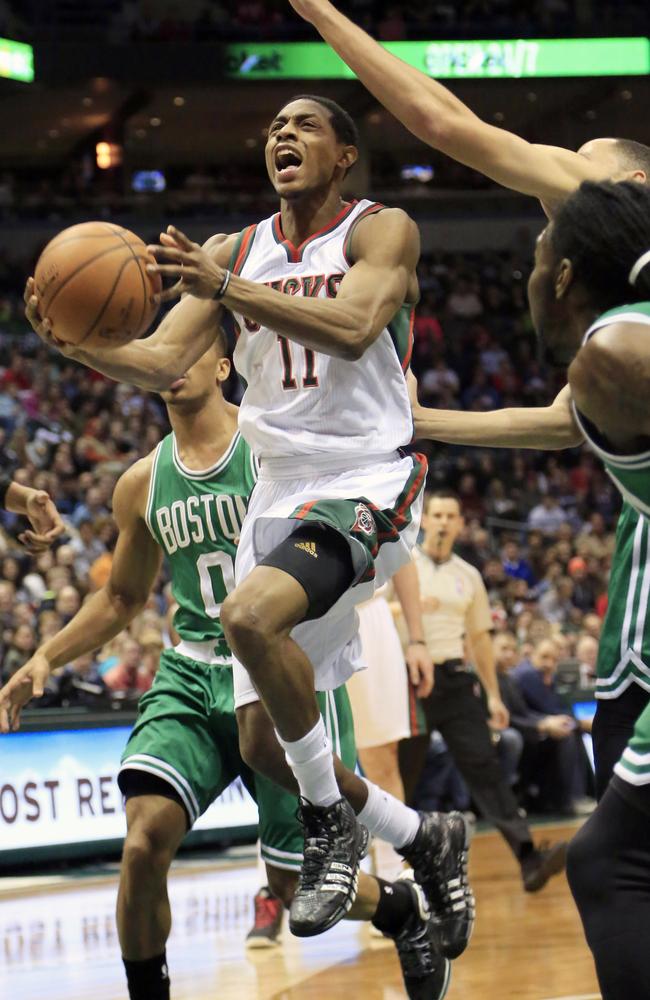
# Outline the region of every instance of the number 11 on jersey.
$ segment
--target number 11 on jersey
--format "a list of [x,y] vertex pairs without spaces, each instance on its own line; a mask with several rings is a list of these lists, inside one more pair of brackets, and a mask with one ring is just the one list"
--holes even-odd
[[[293,354],[293,344],[284,336],[278,334],[278,341],[281,355],[283,370],[282,386],[284,390],[294,390],[298,388],[298,383],[294,375]],[[302,379],[302,389],[319,387],[319,381],[316,372],[316,362],[314,350],[304,347],[305,364],[304,373]]]

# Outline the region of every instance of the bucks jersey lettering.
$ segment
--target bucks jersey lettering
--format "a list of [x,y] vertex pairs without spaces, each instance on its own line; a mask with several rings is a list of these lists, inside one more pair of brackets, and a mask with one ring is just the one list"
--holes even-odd
[[230,656],[220,621],[220,608],[228,592],[234,588],[234,563],[237,543],[257,473],[257,467],[249,447],[237,432],[225,455],[210,469],[199,472],[187,469],[180,460],[174,435],[170,434],[159,444],[154,456],[147,507],[146,520],[151,533],[163,550],[170,564],[173,596],[179,605],[173,625],[183,640],[190,642],[214,642],[215,656]]
[[[413,309],[405,304],[361,358],[354,362],[332,357],[303,347],[238,313],[235,317],[239,333],[233,360],[247,387],[238,413],[241,433],[271,472],[271,461],[309,456],[310,464],[333,455],[344,461],[391,453],[412,439],[412,420],[404,374],[411,358]],[[280,214],[273,216],[242,232],[229,265],[232,271],[290,297],[333,299],[352,264],[349,251],[356,224],[366,217],[382,210],[383,206],[365,200],[346,205],[329,225],[296,248],[282,234]]]

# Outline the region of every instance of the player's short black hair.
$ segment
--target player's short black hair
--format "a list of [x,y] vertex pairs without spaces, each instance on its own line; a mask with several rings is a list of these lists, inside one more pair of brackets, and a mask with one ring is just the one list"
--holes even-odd
[[551,231],[551,244],[558,260],[566,258],[571,261],[576,281],[585,288],[595,309],[602,311],[629,303],[650,300],[650,262],[640,272],[633,286],[630,282],[630,273],[634,265],[645,252],[650,251],[650,186],[630,181],[616,183],[609,181],[600,183],[586,182],[564,202],[554,219]]
[[336,102],[328,98],[311,94],[301,94],[292,98],[288,103],[300,100],[308,100],[318,104],[329,112],[331,124],[337,138],[343,144],[358,147],[360,139],[358,128],[351,115]]
[[221,324],[218,327],[216,332],[214,346],[220,358],[229,356],[229,342],[227,332]]
[[647,183],[650,183],[650,146],[644,144],[633,140],[617,138],[615,140],[617,157],[625,168],[631,170],[640,170],[645,171]]

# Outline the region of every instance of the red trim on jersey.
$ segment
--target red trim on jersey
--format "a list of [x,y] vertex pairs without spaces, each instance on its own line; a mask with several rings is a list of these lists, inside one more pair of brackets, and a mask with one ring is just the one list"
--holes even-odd
[[238,275],[246,257],[251,241],[257,227],[255,224],[249,227],[244,236],[241,244],[238,256],[232,269],[233,273]]
[[333,230],[345,219],[358,204],[358,199],[348,203],[346,203],[336,216],[328,223],[319,230],[308,237],[297,247],[289,240],[285,238],[281,223],[281,213],[277,213],[273,218],[272,223],[273,234],[277,242],[284,246],[291,264],[301,262],[303,252],[307,245],[319,237],[324,235]]
[[294,516],[295,519],[304,519],[312,508],[313,508],[318,501],[314,499],[313,501],[307,502]]
[[403,516],[404,510],[409,507],[415,497],[420,490],[428,470],[428,463],[424,455],[417,453],[413,457],[421,463],[419,471],[402,503],[395,513],[395,517],[391,519],[396,527],[405,524],[406,520]]

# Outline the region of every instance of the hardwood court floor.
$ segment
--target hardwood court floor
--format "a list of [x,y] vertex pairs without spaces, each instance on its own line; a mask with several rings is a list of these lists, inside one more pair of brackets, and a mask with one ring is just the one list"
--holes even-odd
[[[283,948],[251,957],[244,952],[243,940],[250,923],[251,899],[259,880],[253,864],[207,870],[191,864],[179,866],[172,878],[170,891],[175,922],[168,950],[174,1000],[400,1000],[405,996],[392,944],[381,941],[374,944],[361,926],[344,923],[319,938],[301,942],[286,934]],[[600,997],[591,961],[564,877],[556,877],[542,893],[531,896],[522,891],[516,866],[500,838],[492,833],[477,836],[472,847],[470,870],[477,897],[478,915],[474,936],[466,954],[455,963],[448,1000],[594,1000]],[[22,1000],[124,1000],[126,994],[113,920],[115,878],[65,882],[55,877],[36,891],[16,885],[16,880],[0,880],[0,996]],[[571,827],[548,831],[554,838],[572,833]]]

